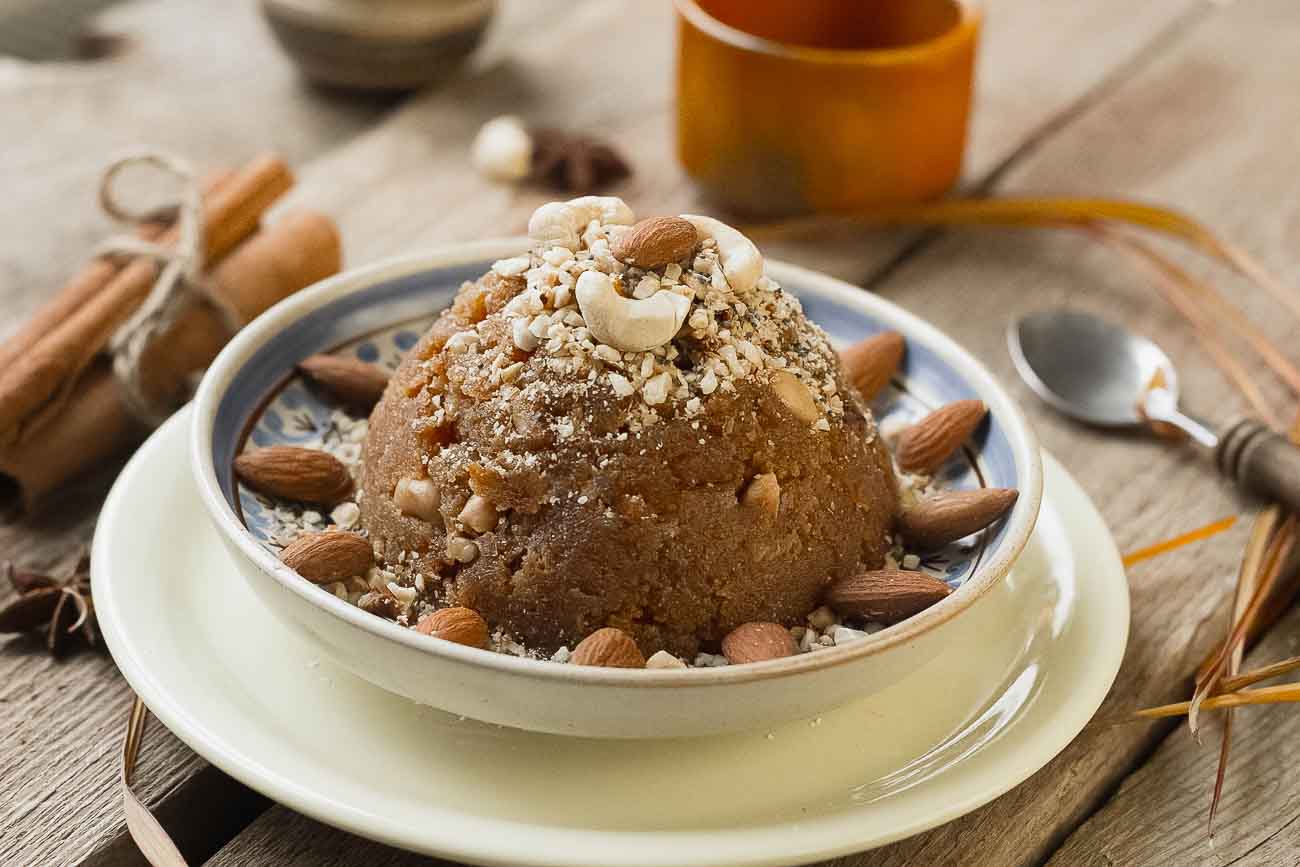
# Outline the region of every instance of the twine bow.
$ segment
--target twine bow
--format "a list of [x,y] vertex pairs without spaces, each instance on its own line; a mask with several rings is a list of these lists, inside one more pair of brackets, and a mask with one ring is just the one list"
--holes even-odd
[[[104,172],[99,189],[99,201],[104,211],[119,222],[135,224],[156,218],[156,212],[136,211],[122,204],[114,187],[122,170],[134,166],[147,166],[167,174],[181,184],[176,209],[176,239],[174,244],[160,244],[137,237],[123,235],[108,239],[97,251],[100,255],[151,257],[160,267],[159,276],[142,304],[109,340],[108,349],[113,359],[113,371],[122,389],[125,404],[132,413],[151,427],[160,424],[176,408],[151,398],[145,388],[141,372],[141,361],[151,344],[170,329],[193,304],[208,296],[200,280],[204,265],[204,221],[200,186],[193,170],[183,159],[158,151],[150,150],[126,154],[112,162]],[[224,305],[216,304],[217,309],[225,313]]]

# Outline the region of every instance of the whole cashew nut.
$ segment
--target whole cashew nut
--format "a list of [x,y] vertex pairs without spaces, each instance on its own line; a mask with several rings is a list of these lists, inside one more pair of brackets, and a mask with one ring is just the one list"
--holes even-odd
[[666,290],[661,290],[647,298],[640,300],[619,296],[611,276],[599,271],[585,271],[578,278],[575,289],[575,296],[588,328],[599,341],[622,351],[643,351],[666,344],[676,335],[690,310],[691,298]]
[[553,202],[542,205],[534,212],[529,221],[528,232],[531,239],[542,246],[562,246],[575,251],[579,248],[581,234],[594,218],[606,224],[631,225],[636,221],[632,210],[620,197],[583,196],[564,202]]
[[740,294],[751,290],[763,274],[764,266],[763,258],[751,240],[738,230],[716,219],[705,216],[681,214],[681,218],[693,224],[703,239],[711,238],[716,241],[723,273],[735,293]]

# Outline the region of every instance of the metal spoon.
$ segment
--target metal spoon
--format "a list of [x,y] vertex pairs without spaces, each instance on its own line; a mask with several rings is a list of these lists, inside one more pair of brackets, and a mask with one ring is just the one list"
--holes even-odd
[[1219,469],[1244,489],[1300,511],[1300,449],[1256,420],[1240,418],[1217,433],[1179,409],[1178,377],[1170,360],[1157,345],[1099,317],[1067,310],[1049,310],[1031,314],[1009,325],[1008,347],[1016,367],[1026,384],[1050,405],[1067,415],[1098,426],[1175,429],[1214,453]]

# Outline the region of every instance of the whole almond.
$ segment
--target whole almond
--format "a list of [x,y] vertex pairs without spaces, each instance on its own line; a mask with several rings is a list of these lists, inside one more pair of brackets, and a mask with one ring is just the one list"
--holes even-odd
[[352,532],[334,530],[301,535],[282,550],[280,560],[307,580],[317,584],[344,580],[365,575],[374,563],[373,550],[368,540]]
[[811,423],[821,417],[821,412],[808,387],[789,371],[779,370],[771,378],[772,388],[785,407],[799,420],[806,423]]
[[788,629],[776,623],[764,622],[752,622],[741,625],[726,635],[722,641],[721,647],[723,654],[731,664],[742,664],[763,661],[791,656],[798,652],[798,647]]
[[683,260],[692,253],[699,242],[698,232],[693,224],[679,217],[663,216],[641,220],[621,236],[611,248],[614,257],[628,264],[645,269],[652,269]]
[[872,401],[890,381],[900,366],[905,350],[905,340],[899,332],[886,331],[858,342],[842,351],[840,355],[847,379],[866,401]]
[[614,627],[605,627],[595,631],[580,642],[573,651],[570,657],[570,662],[577,665],[624,668],[645,668],[646,661],[634,640],[626,633]]
[[239,479],[258,492],[272,496],[304,502],[334,505],[345,498],[352,491],[353,481],[347,468],[339,459],[324,451],[292,446],[271,446],[243,453],[234,459],[234,470]]
[[480,648],[486,647],[488,640],[488,625],[479,614],[471,609],[463,607],[452,607],[436,611],[420,619],[416,626],[416,630],[424,634],[463,645]]
[[320,386],[348,407],[368,413],[380,399],[387,385],[389,374],[377,366],[364,362],[359,359],[319,353],[302,360],[298,365],[298,369],[306,378]]
[[983,529],[1003,515],[1017,500],[1019,491],[1012,489],[981,488],[973,490],[943,492],[920,500],[902,510],[896,526],[908,545],[924,550],[937,548]]
[[899,466],[909,472],[932,474],[967,440],[988,411],[983,402],[978,400],[962,400],[947,405],[931,413],[903,431],[898,440],[895,456]]
[[887,569],[868,572],[835,581],[828,589],[825,598],[826,604],[842,615],[852,615],[892,624],[908,618],[941,600],[951,593],[951,589],[942,581],[920,572]]

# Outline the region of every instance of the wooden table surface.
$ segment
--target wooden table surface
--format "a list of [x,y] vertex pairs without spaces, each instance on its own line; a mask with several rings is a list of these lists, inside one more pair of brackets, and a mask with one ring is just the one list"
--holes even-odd
[[[110,10],[102,24],[132,37],[128,52],[109,61],[37,65],[0,59],[0,222],[0,329],[10,330],[66,277],[110,228],[93,205],[96,174],[116,148],[143,142],[175,149],[204,164],[232,164],[270,146],[290,157],[300,174],[291,202],[325,209],[340,221],[350,266],[445,241],[517,232],[544,193],[490,186],[466,168],[467,143],[483,120],[507,110],[565,128],[614,129],[638,174],[616,190],[641,213],[680,212],[702,206],[671,156],[673,22],[665,0],[516,0],[505,2],[486,49],[453,83],[398,101],[351,99],[306,88],[271,42],[252,1],[132,0]],[[1086,3],[991,0],[964,187],[994,194],[1107,194],[1156,200],[1188,210],[1249,249],[1292,286],[1300,285],[1299,101],[1300,5],[1293,0],[1092,0]],[[1045,445],[1072,469],[1104,514],[1122,551],[1136,549],[1228,515],[1251,512],[1200,459],[1148,440],[1082,430],[1043,410],[1015,378],[1002,337],[1010,316],[1059,303],[1103,312],[1159,338],[1180,368],[1192,408],[1219,419],[1244,408],[1141,275],[1079,234],[1050,231],[848,232],[778,246],[772,254],[845,277],[928,318],[976,353],[1021,398]],[[1200,746],[1174,723],[1120,727],[1095,720],[1061,755],[1015,790],[952,824],[838,864],[1187,864],[1300,864],[1300,712],[1278,705],[1241,711],[1218,832],[1212,846],[1203,833],[1218,745],[1214,730]],[[118,750],[132,694],[107,656],[90,652],[51,662],[33,641],[0,643],[0,865],[142,863],[124,829],[117,785]],[[267,802],[214,769],[156,726],[145,751],[138,789],[195,865],[430,863],[335,830]],[[1129,572],[1134,617],[1124,666],[1099,718],[1185,697],[1190,672],[1222,630],[1248,520],[1218,537],[1135,565]],[[113,467],[68,489],[46,512],[0,529],[0,556],[26,563],[51,562],[88,537]],[[1296,325],[1219,268],[1192,266],[1224,289],[1282,346],[1295,346]],[[1265,661],[1298,653],[1300,613],[1292,612],[1247,659]]]

